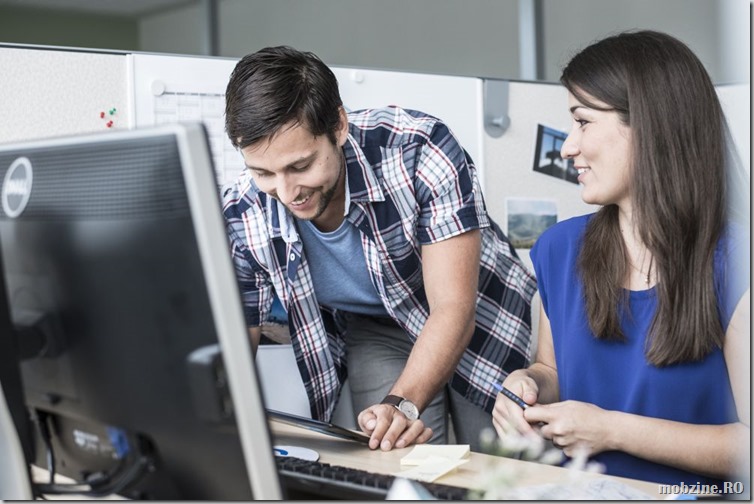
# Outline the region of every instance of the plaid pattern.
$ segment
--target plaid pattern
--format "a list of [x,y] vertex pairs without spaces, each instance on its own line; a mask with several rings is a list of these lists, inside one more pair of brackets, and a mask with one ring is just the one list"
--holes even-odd
[[[491,413],[497,393],[492,383],[501,382],[510,371],[526,366],[530,359],[530,303],[537,283],[517,257],[506,237],[488,217],[472,160],[442,121],[422,113],[395,107],[349,112],[349,137],[344,146],[350,201],[346,219],[360,231],[369,274],[389,314],[405,329],[414,342],[430,314],[422,279],[421,245],[437,242],[477,228],[481,229],[482,247],[476,325],[476,330],[449,384],[468,399]],[[292,343],[314,418],[329,420],[336,405],[341,385],[347,376],[344,337],[337,312],[318,306],[305,253],[294,220],[282,205],[257,189],[248,170],[234,183],[223,189],[224,212],[247,321],[252,328],[267,320],[275,292],[288,311]]]

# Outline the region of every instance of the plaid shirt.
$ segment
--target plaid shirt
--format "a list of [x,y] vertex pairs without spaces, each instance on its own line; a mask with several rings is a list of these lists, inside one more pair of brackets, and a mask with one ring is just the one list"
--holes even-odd
[[[415,341],[427,320],[429,309],[422,278],[421,246],[441,241],[477,228],[481,229],[482,245],[475,332],[449,384],[470,401],[491,412],[498,391],[492,385],[501,382],[510,371],[526,366],[530,358],[530,303],[537,283],[518,258],[504,235],[487,215],[473,162],[442,121],[419,112],[390,107],[349,113],[349,135],[344,147],[350,203],[345,219],[359,230],[369,275],[388,313]],[[293,347],[314,418],[329,420],[338,400],[340,388],[347,375],[343,327],[336,311],[318,305],[306,256],[293,219],[283,205],[259,190],[247,169],[236,182],[223,189],[224,212],[248,326],[256,327],[268,319],[275,292],[287,309]]]

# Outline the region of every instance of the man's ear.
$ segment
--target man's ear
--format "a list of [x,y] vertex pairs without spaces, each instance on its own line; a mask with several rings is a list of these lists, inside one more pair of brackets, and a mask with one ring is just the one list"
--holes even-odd
[[338,127],[336,133],[337,145],[341,147],[344,145],[348,136],[348,119],[347,114],[345,109],[342,105],[339,109],[339,122]]

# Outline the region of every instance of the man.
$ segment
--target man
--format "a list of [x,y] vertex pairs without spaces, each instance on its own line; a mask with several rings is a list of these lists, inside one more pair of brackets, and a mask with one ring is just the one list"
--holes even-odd
[[292,344],[315,419],[329,420],[338,399],[341,385],[347,375],[360,428],[371,437],[370,448],[386,450],[428,441],[446,443],[448,410],[452,418],[457,441],[479,449],[478,432],[489,425],[497,391],[493,388],[511,371],[526,366],[530,356],[530,302],[537,285],[499,229],[487,216],[473,162],[441,121],[422,113],[394,107],[345,113],[333,73],[316,55],[276,46],[245,56],[235,67],[226,91],[226,130],[233,144],[241,151],[248,169],[223,192],[224,211],[254,349],[259,343],[261,326],[276,295],[288,311]]

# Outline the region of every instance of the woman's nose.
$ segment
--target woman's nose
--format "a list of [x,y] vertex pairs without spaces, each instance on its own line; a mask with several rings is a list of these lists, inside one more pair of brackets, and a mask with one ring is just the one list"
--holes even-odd
[[579,151],[578,146],[572,138],[570,134],[564,142],[561,148],[561,156],[563,159],[567,159],[575,157]]

